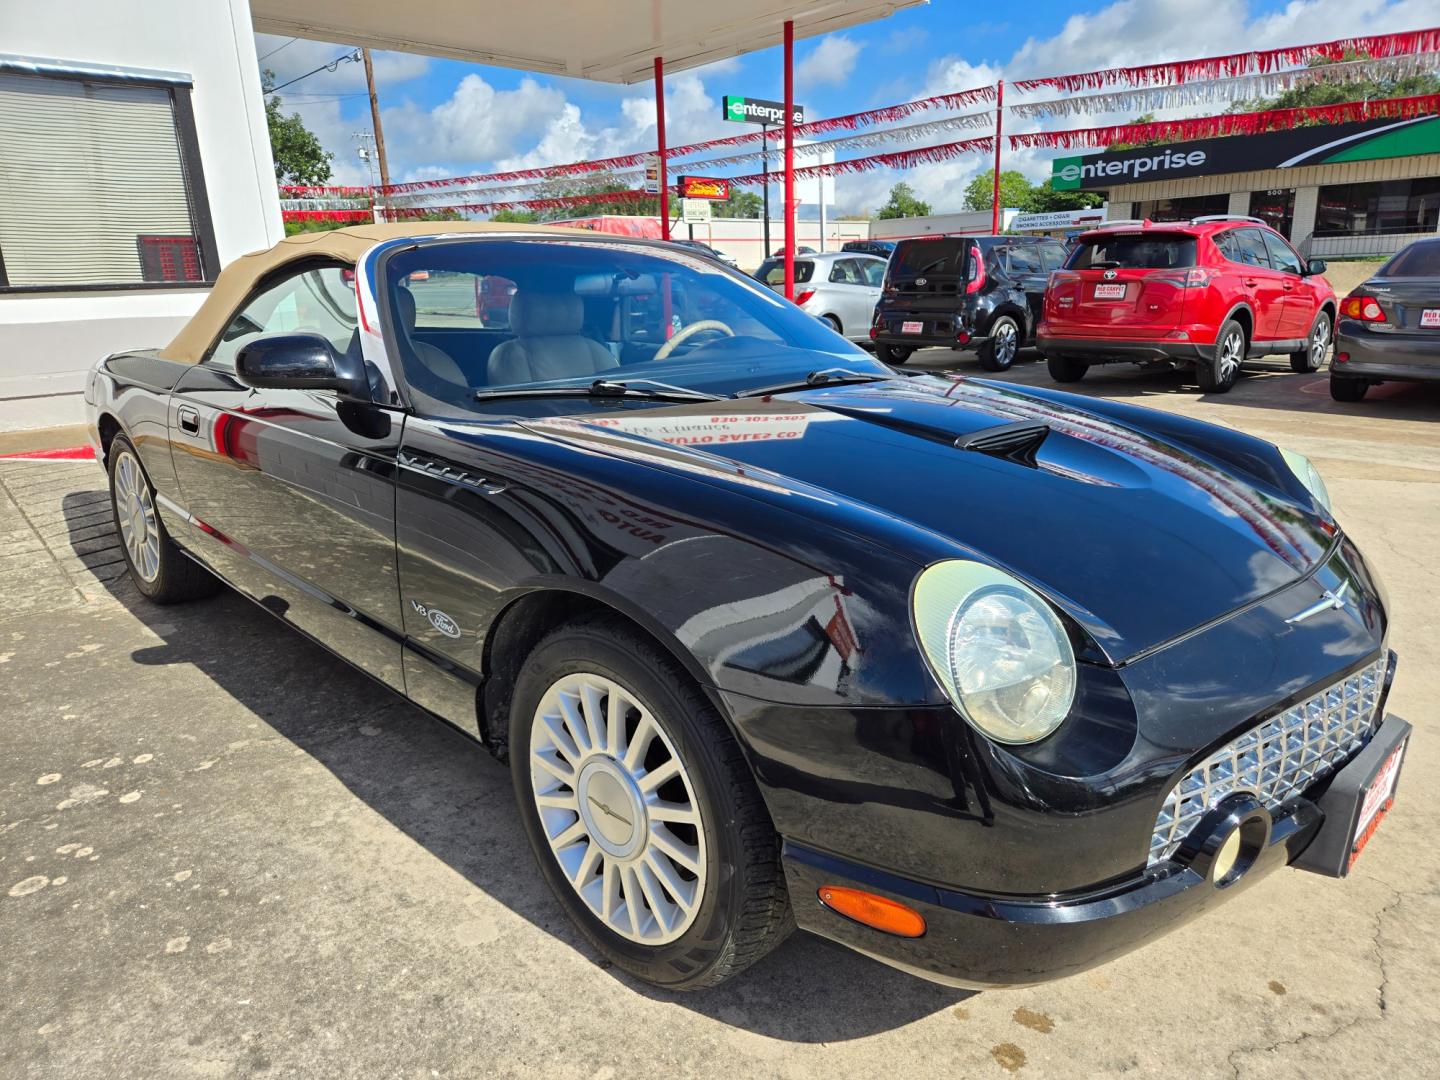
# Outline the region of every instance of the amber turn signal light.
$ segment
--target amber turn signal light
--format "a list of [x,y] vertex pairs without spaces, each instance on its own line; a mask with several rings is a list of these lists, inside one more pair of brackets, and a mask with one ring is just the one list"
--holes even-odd
[[913,938],[922,936],[926,930],[926,921],[920,913],[900,903],[881,896],[850,888],[823,885],[818,891],[819,898],[824,905],[860,923],[893,935]]

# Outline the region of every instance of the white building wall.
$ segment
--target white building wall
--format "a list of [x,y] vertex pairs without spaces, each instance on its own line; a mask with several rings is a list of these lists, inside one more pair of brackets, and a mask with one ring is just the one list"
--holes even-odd
[[[46,3],[0,2],[0,51],[76,65],[91,64],[189,73],[193,80],[192,103],[210,213],[221,264],[277,241],[283,232],[266,127],[248,0],[68,0]],[[0,295],[0,429],[81,421],[82,374],[99,356],[118,349],[164,345],[202,301],[205,289],[147,290]]]

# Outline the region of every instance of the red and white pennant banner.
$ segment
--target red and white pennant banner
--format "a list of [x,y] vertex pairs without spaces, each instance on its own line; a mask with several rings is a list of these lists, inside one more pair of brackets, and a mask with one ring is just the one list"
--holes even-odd
[[1321,64],[1283,71],[1185,83],[1178,85],[1116,90],[1090,95],[1073,95],[1057,99],[1013,104],[1006,108],[1015,115],[1030,118],[1057,116],[1095,115],[1123,111],[1150,111],[1182,107],[1219,100],[1241,101],[1270,97],[1298,87],[1322,84],[1344,84],[1361,81],[1397,81],[1440,70],[1440,51],[1412,55]]
[[1173,141],[1235,135],[1249,135],[1292,128],[1307,123],[1342,123],[1375,118],[1405,119],[1436,114],[1440,109],[1440,94],[1354,102],[1247,113],[1232,113],[1200,117],[1059,131],[1039,131],[1008,136],[1011,149],[1027,147],[1104,147],[1119,142]]
[[[874,155],[794,169],[794,175],[797,180],[844,175],[880,168],[909,168],[917,165],[955,160],[965,154],[978,152],[991,153],[995,147],[993,135],[974,139]],[[731,178],[731,184],[745,186],[763,184],[766,180],[766,174],[752,174]]]
[[1341,61],[1348,57],[1381,58],[1440,50],[1440,27],[1421,30],[1339,39],[1328,42],[1266,50],[1256,50],[1200,59],[1105,69],[1083,73],[1015,81],[1011,86],[1022,92],[1046,88],[1071,93],[1116,85],[1151,86],[1238,76],[1256,72],[1263,73],[1320,60]]

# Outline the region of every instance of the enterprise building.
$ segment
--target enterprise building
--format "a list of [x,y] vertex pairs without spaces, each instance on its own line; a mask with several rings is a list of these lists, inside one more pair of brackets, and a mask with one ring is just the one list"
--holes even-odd
[[1092,190],[1109,192],[1109,219],[1185,220],[1207,214],[1239,214],[1261,218],[1292,241],[1304,254],[1325,258],[1380,256],[1393,253],[1420,236],[1440,230],[1440,117],[1425,116],[1404,120],[1386,119],[1314,126],[1250,136],[1234,136],[1059,158],[1052,164],[1052,186],[1058,190]]

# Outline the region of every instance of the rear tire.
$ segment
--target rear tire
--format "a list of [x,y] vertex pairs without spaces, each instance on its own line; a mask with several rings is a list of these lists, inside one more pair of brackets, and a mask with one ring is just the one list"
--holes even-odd
[[1369,383],[1363,379],[1349,378],[1332,374],[1330,378],[1330,392],[1332,399],[1338,402],[1354,403],[1363,400],[1369,388]]
[[822,319],[834,332],[843,336],[843,327],[838,317],[830,314],[824,314]]
[[184,554],[169,537],[160,519],[153,489],[132,443],[123,435],[116,435],[108,450],[111,505],[116,529],[131,581],[142,594],[157,604],[171,604],[201,598],[214,594],[222,584],[214,575]]
[[881,362],[897,366],[904,365],[914,352],[914,348],[895,346],[877,342],[875,348],[877,357]]
[[[512,778],[523,826],[548,885],[582,933],[605,958],[637,978],[673,990],[709,988],[742,971],[777,946],[794,927],[780,859],[780,843],[744,755],[721,716],[671,655],[617,617],[594,617],[561,627],[544,638],[527,658],[512,699],[509,738]],[[645,779],[664,770],[670,778],[648,790]],[[679,849],[695,870],[671,855]]]
[[1197,380],[1202,391],[1206,393],[1226,393],[1232,388],[1239,374],[1246,355],[1248,345],[1243,327],[1236,320],[1230,319],[1221,326],[1212,355],[1197,362]]
[[1297,373],[1312,373],[1320,370],[1326,359],[1331,343],[1331,322],[1328,315],[1323,311],[1317,315],[1309,335],[1305,349],[1289,354],[1292,370]]
[[1019,349],[1020,330],[1014,319],[1007,315],[1003,315],[996,318],[991,324],[988,337],[978,350],[978,355],[981,366],[986,370],[996,372],[1008,370],[1013,364]]
[[1084,378],[1090,367],[1088,362],[1071,357],[1055,354],[1047,354],[1046,358],[1047,368],[1051,377],[1057,382],[1066,383],[1077,382]]

